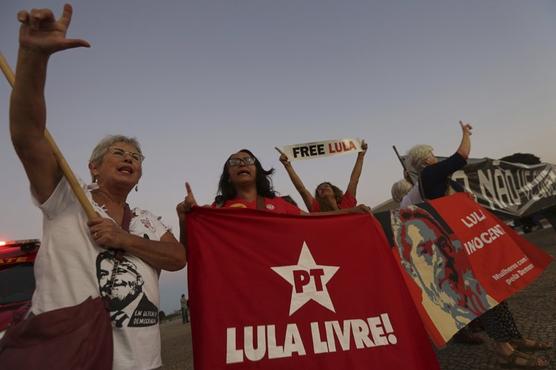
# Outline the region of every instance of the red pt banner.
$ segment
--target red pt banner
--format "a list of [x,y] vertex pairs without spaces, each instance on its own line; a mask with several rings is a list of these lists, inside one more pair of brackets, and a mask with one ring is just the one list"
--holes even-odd
[[434,353],[379,223],[368,215],[350,215],[330,217],[309,217],[278,215],[251,210],[197,208],[188,216],[189,246],[189,287],[195,370],[233,369],[272,369],[335,370],[339,369],[426,370],[439,369]]

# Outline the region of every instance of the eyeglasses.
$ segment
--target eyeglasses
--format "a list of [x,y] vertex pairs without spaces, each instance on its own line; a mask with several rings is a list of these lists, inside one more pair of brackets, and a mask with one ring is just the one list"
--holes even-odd
[[109,149],[110,153],[118,157],[124,158],[127,153],[132,159],[133,160],[140,163],[144,160],[144,156],[141,154],[136,152],[126,151],[120,148],[116,147],[109,147]]
[[230,158],[228,161],[228,165],[231,167],[237,166],[244,165],[246,166],[255,164],[255,158],[251,157],[246,157],[244,158]]

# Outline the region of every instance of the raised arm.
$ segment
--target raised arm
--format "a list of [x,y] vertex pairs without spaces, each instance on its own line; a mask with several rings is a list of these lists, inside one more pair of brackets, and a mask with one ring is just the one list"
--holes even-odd
[[61,17],[57,21],[50,9],[34,9],[29,12],[25,11],[20,11],[17,16],[20,23],[19,41],[20,45],[16,70],[16,78],[10,101],[10,131],[13,145],[24,167],[37,200],[42,203],[49,197],[59,181],[62,175],[55,158],[45,138],[44,133],[46,125],[46,107],[44,95],[44,90],[48,60],[51,54],[61,50],[89,45],[85,40],[66,39],[66,33],[71,20],[72,10],[71,6],[66,4]]
[[283,165],[287,172],[293,184],[301,196],[309,212],[311,212],[313,201],[314,203],[314,198],[304,185],[302,181],[293,168],[286,154],[281,151],[280,149],[276,148],[276,149],[280,154],[279,160]]
[[364,158],[368,147],[366,142],[363,140],[361,145],[362,151],[358,153],[356,161],[350,177],[350,181],[346,190],[346,193],[350,193],[354,197],[356,197],[356,193],[359,180],[362,170]]
[[462,131],[462,139],[457,151],[464,159],[468,159],[470,154],[471,144],[470,137],[472,133],[472,126],[469,124],[462,121],[459,121]]

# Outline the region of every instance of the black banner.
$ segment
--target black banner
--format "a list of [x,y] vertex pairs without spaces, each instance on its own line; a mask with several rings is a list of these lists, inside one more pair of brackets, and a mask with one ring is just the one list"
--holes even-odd
[[474,194],[481,205],[498,213],[514,217],[524,217],[556,205],[556,165],[545,163],[534,165],[527,165],[488,159],[470,160],[463,170],[457,171],[451,178],[464,186],[466,190]]

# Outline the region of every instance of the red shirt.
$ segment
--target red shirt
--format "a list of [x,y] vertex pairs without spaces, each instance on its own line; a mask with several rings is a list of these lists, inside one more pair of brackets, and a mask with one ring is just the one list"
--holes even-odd
[[[352,195],[350,193],[346,192],[342,197],[339,202],[338,207],[341,209],[352,208],[356,206],[357,202],[356,198]],[[317,200],[315,198],[311,206],[311,211],[309,212],[320,212],[320,206]]]
[[[270,198],[264,198],[265,207],[267,211],[278,213],[296,215],[300,215],[301,211],[299,208],[280,197]],[[244,199],[240,198],[236,198],[231,200],[227,200],[221,208],[240,208],[257,209],[257,203],[256,199],[250,202]],[[216,204],[214,202],[211,206],[212,208],[216,208]]]

